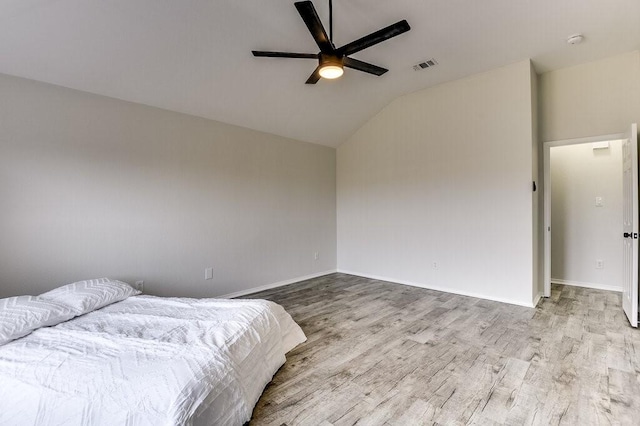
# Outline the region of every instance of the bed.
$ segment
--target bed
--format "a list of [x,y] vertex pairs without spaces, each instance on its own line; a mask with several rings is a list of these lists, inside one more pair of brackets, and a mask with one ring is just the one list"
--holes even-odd
[[[127,294],[115,297],[118,301],[111,303],[88,303],[82,294],[92,294],[96,288],[115,281],[102,279],[71,284],[77,289],[53,290],[54,295],[24,296],[30,299],[0,303],[0,314],[6,333],[10,318],[18,325],[31,321],[30,315],[53,310],[56,314],[34,322],[49,325],[35,328],[29,334],[4,343],[0,348],[0,425],[242,425],[250,419],[253,408],[265,387],[285,361],[285,354],[306,339],[301,329],[281,306],[265,300],[190,299],[143,296],[124,283],[116,282]],[[25,309],[21,304],[29,307],[30,313],[21,319],[12,318]],[[0,344],[3,329],[0,323]]]

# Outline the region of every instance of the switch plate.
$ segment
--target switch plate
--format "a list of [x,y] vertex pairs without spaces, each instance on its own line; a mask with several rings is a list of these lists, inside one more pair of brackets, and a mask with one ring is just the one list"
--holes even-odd
[[213,277],[213,268],[211,267],[209,267],[205,269],[205,280],[211,280]]
[[604,269],[604,261],[602,260],[596,260],[596,269]]
[[319,258],[319,252],[315,251],[317,252],[314,252],[314,260],[318,260]]
[[598,207],[603,207],[603,198],[601,197],[595,197],[595,206]]
[[140,280],[135,282],[135,288],[140,291],[143,292],[144,290],[144,281],[142,280]]

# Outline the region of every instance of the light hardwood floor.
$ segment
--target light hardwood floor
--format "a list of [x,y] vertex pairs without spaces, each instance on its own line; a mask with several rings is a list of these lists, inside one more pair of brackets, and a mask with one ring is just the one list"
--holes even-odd
[[622,310],[620,293],[554,285],[551,298],[542,300],[536,309],[522,307],[341,274],[333,274],[246,297],[270,299],[284,306],[306,333],[308,341],[289,353],[287,361],[267,387],[254,411],[250,425],[464,425],[555,425],[640,424],[640,331],[630,328]]

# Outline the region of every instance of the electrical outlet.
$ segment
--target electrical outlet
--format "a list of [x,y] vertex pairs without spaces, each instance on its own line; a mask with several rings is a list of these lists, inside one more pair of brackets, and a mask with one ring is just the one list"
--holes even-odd
[[317,252],[314,252],[314,260],[319,260],[319,252],[315,251]]
[[433,262],[432,265],[432,269],[436,270],[437,268],[438,270],[438,264],[437,262]]
[[604,269],[604,261],[602,260],[596,260],[596,269]]
[[144,281],[142,280],[140,280],[135,282],[135,288],[140,291],[143,292],[144,290]]
[[209,267],[205,269],[205,280],[211,280],[213,277],[213,268],[211,267]]

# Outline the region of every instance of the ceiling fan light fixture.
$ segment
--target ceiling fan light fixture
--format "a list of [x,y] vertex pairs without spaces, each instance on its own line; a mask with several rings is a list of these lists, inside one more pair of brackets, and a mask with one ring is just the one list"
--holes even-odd
[[328,79],[334,79],[338,78],[343,75],[344,72],[342,60],[336,57],[322,55],[320,59],[320,67],[318,71],[319,75],[323,78]]
[[343,75],[344,71],[342,66],[334,64],[328,64],[322,66],[319,71],[320,77],[327,79],[335,79],[340,77]]

